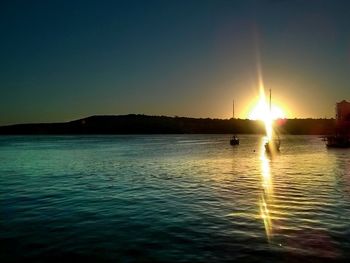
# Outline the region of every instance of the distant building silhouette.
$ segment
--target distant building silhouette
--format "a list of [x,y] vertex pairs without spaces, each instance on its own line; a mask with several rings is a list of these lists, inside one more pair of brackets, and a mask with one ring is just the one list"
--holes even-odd
[[350,102],[348,102],[345,100],[342,101],[336,104],[336,118],[338,122],[345,122],[350,121]]
[[345,100],[342,101],[336,104],[336,133],[339,134],[349,134],[350,132],[350,102],[348,102]]

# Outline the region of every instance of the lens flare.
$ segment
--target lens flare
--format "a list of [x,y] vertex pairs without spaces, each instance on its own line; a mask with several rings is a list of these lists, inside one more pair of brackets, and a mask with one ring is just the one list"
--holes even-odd
[[248,116],[249,119],[254,120],[260,120],[264,122],[266,131],[266,134],[269,140],[272,138],[272,132],[273,121],[277,119],[284,119],[286,116],[283,110],[277,106],[272,104],[270,108],[270,106],[267,100],[265,94],[264,89],[261,85],[260,91],[260,95],[258,101],[251,111],[250,112]]

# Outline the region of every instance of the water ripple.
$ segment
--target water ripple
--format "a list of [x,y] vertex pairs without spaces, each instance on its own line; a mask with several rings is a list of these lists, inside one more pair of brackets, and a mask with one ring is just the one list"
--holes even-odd
[[5,136],[0,139],[0,256],[3,261],[61,261],[72,259],[92,261],[207,262],[218,262],[247,261],[251,262],[342,261],[350,257],[350,151],[327,151],[321,141],[311,136],[287,136],[282,139],[281,153],[273,158],[261,152],[262,136],[241,136],[241,146],[233,148],[228,144],[229,135],[126,135],[119,136]]

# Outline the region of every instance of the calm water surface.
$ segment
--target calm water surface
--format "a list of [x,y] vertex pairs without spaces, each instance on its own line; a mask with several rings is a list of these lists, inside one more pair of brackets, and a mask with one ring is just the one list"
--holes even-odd
[[145,136],[0,136],[0,257],[2,262],[15,261],[40,261],[87,260],[125,262],[223,262],[229,261],[286,262],[346,261],[350,256],[350,150],[328,150],[317,136],[287,136],[282,138],[281,152],[272,158],[263,152],[263,136],[241,136],[241,145],[234,147],[229,146],[229,135],[149,135]]

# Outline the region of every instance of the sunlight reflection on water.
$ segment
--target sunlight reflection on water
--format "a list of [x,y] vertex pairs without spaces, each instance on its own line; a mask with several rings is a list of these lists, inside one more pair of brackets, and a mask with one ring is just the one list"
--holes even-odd
[[[277,192],[277,200],[275,200],[274,185],[273,179],[274,177],[271,171],[271,166],[274,161],[280,165],[287,159],[277,160],[281,157],[276,154],[272,155],[265,152],[264,145],[267,139],[262,137],[261,144],[260,156],[261,164],[261,172],[262,190],[259,202],[260,216],[263,222],[266,234],[266,238],[269,243],[278,247],[284,246],[289,251],[295,253],[300,253],[304,255],[309,255],[318,256],[330,259],[339,258],[342,254],[336,246],[334,246],[334,241],[325,228],[320,226],[323,220],[321,218],[317,220],[313,219],[304,219],[304,215],[297,212],[299,204],[301,210],[304,206],[309,211],[316,213],[325,203],[303,200],[308,187],[317,186],[317,182],[310,184],[310,182],[302,186],[298,194],[289,194],[288,190],[281,194]],[[312,223],[315,227],[306,226],[306,222]],[[319,190],[321,194],[325,190],[320,188]],[[287,224],[291,222],[290,218],[294,220],[294,223]],[[283,189],[288,189],[288,184]],[[279,205],[284,202],[287,205]],[[310,172],[305,169],[304,173]],[[346,171],[345,168],[340,170]],[[284,238],[288,235],[288,239]]]
[[260,213],[262,220],[263,220],[267,238],[270,243],[272,234],[273,226],[270,214],[269,207],[273,202],[273,186],[272,177],[270,169],[270,160],[266,154],[264,144],[265,146],[266,138],[262,138],[261,143],[260,152],[261,168],[262,188],[262,192],[260,198],[259,207],[260,205]]

